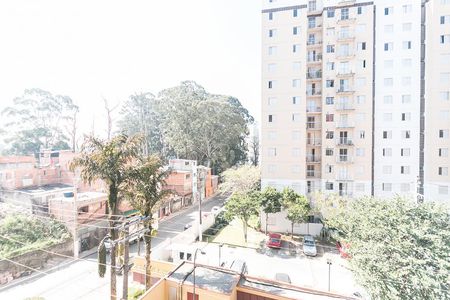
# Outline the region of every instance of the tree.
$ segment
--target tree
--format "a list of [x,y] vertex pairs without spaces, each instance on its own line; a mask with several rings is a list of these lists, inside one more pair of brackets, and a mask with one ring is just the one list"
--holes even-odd
[[[84,182],[91,183],[96,180],[102,180],[108,187],[108,206],[110,229],[110,237],[113,241],[117,238],[116,221],[116,216],[118,215],[119,193],[121,190],[121,186],[125,181],[127,177],[127,168],[130,163],[137,158],[140,148],[141,138],[137,136],[128,137],[127,135],[119,135],[108,141],[103,141],[94,137],[87,137],[82,146],[81,151],[81,155],[75,158],[70,164],[70,168],[73,172],[77,166],[81,168],[80,176]],[[116,278],[115,273],[116,259],[116,255],[115,251],[111,251],[111,299],[115,300],[116,296]]]
[[157,98],[151,93],[138,93],[140,94],[131,95],[121,108],[121,118],[118,123],[118,126],[120,131],[129,135],[138,134],[136,133],[142,134],[143,138],[142,153],[146,156],[153,154],[157,154],[164,157],[164,145],[161,130],[161,115],[159,111],[159,103]]
[[261,192],[260,196],[261,206],[266,216],[265,228],[265,232],[267,235],[268,225],[268,217],[269,213],[277,213],[281,211],[282,202],[281,204],[282,196],[282,194],[272,187],[267,187]]
[[49,92],[39,89],[26,89],[23,95],[13,100],[13,106],[5,108],[2,112],[2,116],[8,119],[5,125],[8,130],[9,135],[5,140],[11,146],[5,150],[9,153],[17,155],[25,155],[38,153],[41,147],[57,150],[70,149],[69,143],[70,127],[73,121],[74,115],[78,108],[69,96],[54,95]]
[[398,197],[390,199],[366,198],[352,200],[347,207],[329,221],[338,229],[340,240],[349,244],[348,250],[350,257],[349,263],[358,283],[365,288],[373,299],[450,299],[449,285],[450,263],[447,256],[450,252],[450,230],[448,206],[443,206],[432,202],[420,203]]
[[258,135],[254,135],[251,137],[250,144],[250,149],[251,153],[250,157],[250,161],[252,165],[256,166],[259,164],[260,148],[260,144],[259,137]]
[[247,234],[249,223],[250,217],[259,215],[259,200],[260,196],[258,191],[253,191],[248,193],[233,193],[230,199],[226,202],[225,207],[226,209],[225,214],[225,218],[230,221],[237,217],[242,221],[243,225],[244,237],[246,243],[247,241]]
[[189,159],[194,159],[207,166],[212,167],[216,171],[220,171],[236,164],[246,160],[246,147],[245,138],[248,134],[247,122],[252,119],[236,98],[220,95],[215,95],[207,93],[204,88],[191,81],[185,81],[179,86],[163,90],[158,96],[163,117],[162,121],[164,130],[163,134],[166,141],[177,155]]
[[222,173],[222,183],[220,186],[221,191],[224,193],[248,193],[254,190],[259,190],[261,177],[260,171],[258,167],[251,166],[247,165],[243,165],[238,167],[228,169]]
[[295,191],[290,188],[284,188],[282,195],[283,201],[283,205],[287,210],[287,218],[291,223],[291,237],[293,237],[293,231],[294,225],[306,222],[308,216],[310,212],[310,207],[309,202],[305,196],[297,194]]
[[150,156],[144,159],[140,159],[137,164],[131,166],[127,180],[124,182],[123,187],[124,192],[132,207],[138,210],[141,216],[146,217],[143,227],[149,230],[144,236],[145,245],[146,275],[146,289],[151,288],[151,252],[152,222],[153,214],[163,201],[163,199],[171,192],[162,188],[166,185],[165,179],[169,173],[163,170],[163,166],[161,160],[156,156]]

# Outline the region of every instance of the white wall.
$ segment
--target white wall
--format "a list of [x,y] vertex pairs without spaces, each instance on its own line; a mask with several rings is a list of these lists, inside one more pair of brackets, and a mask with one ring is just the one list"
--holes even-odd
[[[287,215],[286,211],[282,211],[282,212],[274,214],[269,214],[268,231],[271,232],[286,233],[290,234],[292,226],[290,221],[287,219]],[[294,234],[298,234],[303,235],[309,234],[315,236],[319,236],[322,229],[324,225],[317,223],[304,223],[300,224],[294,224]],[[262,212],[260,216],[261,225],[261,229],[265,230],[266,220],[266,215]]]

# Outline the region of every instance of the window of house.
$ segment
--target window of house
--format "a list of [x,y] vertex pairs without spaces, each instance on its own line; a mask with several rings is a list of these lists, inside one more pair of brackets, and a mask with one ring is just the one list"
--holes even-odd
[[335,51],[335,46],[333,45],[327,45],[326,48],[326,52],[329,53],[334,53]]
[[384,78],[384,86],[389,87],[393,86],[393,78]]
[[393,96],[391,95],[385,95],[383,98],[383,103],[386,104],[392,104],[393,102]]
[[439,148],[438,153],[439,153],[439,157],[448,157],[449,155],[449,149],[447,148]]
[[403,23],[402,26],[402,30],[406,32],[409,31],[413,30],[412,29],[412,23]]
[[276,169],[277,169],[276,165],[272,164],[269,164],[268,167],[268,173],[272,173],[270,174],[276,173]]
[[295,26],[294,28],[293,26],[293,35],[297,35],[300,34],[300,27],[299,26]]
[[300,148],[292,148],[292,156],[295,157],[299,157],[301,153],[301,152]]
[[89,206],[85,206],[78,208],[78,213],[80,214],[84,213],[88,213],[89,211]]
[[383,139],[391,139],[392,137],[392,131],[383,131]]
[[268,88],[270,89],[274,88],[275,82],[273,81],[268,81]]
[[300,115],[299,113],[296,113],[292,114],[292,121],[295,122],[299,122],[300,120]]
[[450,99],[450,92],[446,91],[447,92],[440,92],[440,99],[443,101],[449,101]]
[[407,104],[411,103],[411,95],[402,95],[402,104]]
[[384,68],[389,69],[393,68],[394,62],[393,60],[384,60]]
[[450,22],[450,15],[444,15],[446,16],[441,16],[440,19],[440,24],[449,24]]
[[334,87],[334,80],[326,80],[326,86],[327,88]]
[[269,65],[268,63],[268,72],[271,73],[275,72],[276,70],[276,66],[278,66],[274,63],[270,63]]
[[366,131],[362,130],[360,131],[359,132],[359,138],[361,139],[365,139],[365,132]]
[[410,174],[410,166],[401,166],[400,169],[400,173],[403,174]]
[[443,138],[448,139],[449,137],[449,130],[447,129],[443,129],[439,130],[439,138]]
[[292,82],[292,87],[296,88],[300,87],[300,79],[293,79]]
[[356,27],[355,32],[357,33],[361,33],[365,32],[367,27],[366,24],[360,24],[356,25]]
[[332,71],[334,70],[334,66],[335,66],[334,62],[328,62],[327,61],[326,66],[327,71]]
[[411,81],[412,81],[411,77],[407,76],[406,77],[402,77],[402,85],[405,86],[409,86],[411,85]]
[[271,38],[276,36],[277,30],[275,29],[269,29],[269,33],[268,33]]
[[438,167],[438,175],[443,176],[448,176],[448,167]]
[[362,87],[366,85],[366,78],[356,78],[356,87],[360,88],[361,87]]
[[342,8],[341,11],[341,20],[345,20],[349,19],[349,9],[347,8]]
[[331,114],[327,113],[326,116],[326,122],[333,122],[334,120],[334,114]]
[[393,13],[393,7],[386,7],[384,10],[384,15],[392,15]]
[[444,84],[450,84],[450,73],[440,73],[440,82]]
[[332,182],[326,182],[325,186],[326,190],[334,190],[334,186]]
[[402,8],[404,14],[411,13],[412,11],[412,5],[410,4],[406,4],[408,5],[403,5]]
[[408,183],[401,183],[400,186],[400,191],[403,192],[409,192],[411,187],[410,188],[410,184]]
[[387,42],[389,43],[384,43],[384,51],[392,51],[393,49],[393,43],[391,42]]
[[384,113],[383,116],[383,121],[389,122],[392,121],[392,113]]
[[298,15],[298,9],[293,9],[293,17],[298,17],[299,13]]
[[406,59],[402,59],[402,67],[411,67],[412,65],[412,60],[407,58]]
[[447,35],[441,35],[440,38],[440,43],[443,44],[450,43],[450,34],[445,34]]
[[293,131],[292,134],[292,139],[295,140],[300,140],[301,136],[301,132],[296,130],[297,131]]
[[390,165],[387,165],[383,166],[382,171],[383,169],[383,174],[392,174],[392,166]]
[[293,67],[293,71],[300,71],[301,67],[301,62],[293,62],[292,69]]
[[330,18],[334,18],[335,16],[335,10],[331,9],[328,9],[327,12],[327,17]]
[[363,7],[362,6],[358,6],[357,9],[357,14],[360,15],[363,13]]
[[333,156],[334,154],[334,150],[331,148],[326,148],[325,153],[326,156]]
[[273,20],[273,12],[269,12],[268,17],[269,20]]
[[386,25],[384,27],[384,32],[387,33],[392,33],[394,30],[394,25],[390,24]]
[[335,29],[334,27],[332,28],[327,28],[326,31],[326,35],[329,36],[334,36],[335,34]]
[[362,95],[358,95],[356,98],[357,105],[358,104],[364,104],[366,100],[366,96]]
[[365,149],[363,148],[356,148],[356,156],[365,156]]
[[269,157],[273,157],[277,155],[277,153],[276,148],[268,148],[268,155]]
[[298,53],[300,50],[300,44],[294,44],[293,47],[293,53]]
[[326,97],[326,105],[333,105],[334,103],[334,97]]
[[275,46],[270,46],[268,49],[268,55],[275,55],[277,51],[277,47]]
[[269,131],[268,134],[268,139],[272,141],[277,139],[277,132],[275,131]]
[[361,51],[366,50],[366,42],[358,42],[357,46],[357,50]]
[[268,122],[274,122],[275,120],[275,116],[273,115],[268,115]]
[[412,42],[410,41],[403,41],[403,49],[406,50],[411,49],[412,45]]
[[[448,195],[449,193],[449,186],[440,185],[439,187],[438,185],[438,193],[441,195]],[[449,4],[450,2],[450,0],[449,0]]]
[[276,105],[277,101],[277,98],[273,97],[269,97],[268,100],[268,105],[271,106]]
[[410,148],[401,148],[401,156],[403,157],[410,156]]
[[383,148],[382,152],[383,154],[383,156],[388,157],[392,156],[392,148]]
[[392,183],[382,183],[382,190],[384,191],[388,191],[386,192],[392,191]]
[[326,134],[326,139],[333,139],[334,137],[334,131],[327,131]]
[[411,119],[411,113],[407,112],[408,113],[402,113],[401,116],[401,120],[404,121],[410,121]]
[[402,134],[402,138],[407,139],[409,139],[411,136],[410,130],[403,130],[401,136]]
[[300,97],[299,96],[296,96],[292,97],[292,102],[295,106],[296,105],[300,103]]

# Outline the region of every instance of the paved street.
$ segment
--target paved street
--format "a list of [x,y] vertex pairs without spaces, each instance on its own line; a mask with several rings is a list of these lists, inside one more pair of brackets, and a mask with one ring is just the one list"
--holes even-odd
[[[73,261],[69,260],[64,262],[54,271],[42,270],[49,273],[48,275],[34,273],[21,283],[6,289],[0,289],[0,299],[9,299],[20,300],[30,297],[42,297],[46,300],[57,299],[73,300],[78,299],[109,299],[109,269],[107,272],[105,278],[99,278],[97,271],[97,255],[94,254],[85,258],[86,260]],[[193,206],[166,218],[160,222],[157,237],[152,240],[152,248],[168,238],[174,237],[177,233],[184,231],[184,225],[195,220],[198,216],[198,206]],[[213,206],[221,206],[225,198],[222,196],[217,196],[203,203],[202,207],[203,211],[210,211]],[[130,257],[137,255],[137,244],[130,245]],[[121,287],[122,277],[118,276],[117,290],[119,297],[121,294]]]

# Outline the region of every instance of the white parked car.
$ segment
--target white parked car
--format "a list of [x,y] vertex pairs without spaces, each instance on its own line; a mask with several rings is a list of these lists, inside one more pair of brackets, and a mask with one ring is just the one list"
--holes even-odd
[[216,216],[220,213],[221,209],[221,207],[217,206],[215,206],[211,208],[211,214],[212,212],[214,216]]
[[317,250],[316,245],[314,239],[311,235],[305,235],[303,241],[303,251],[305,255],[310,256],[316,256],[317,254]]

